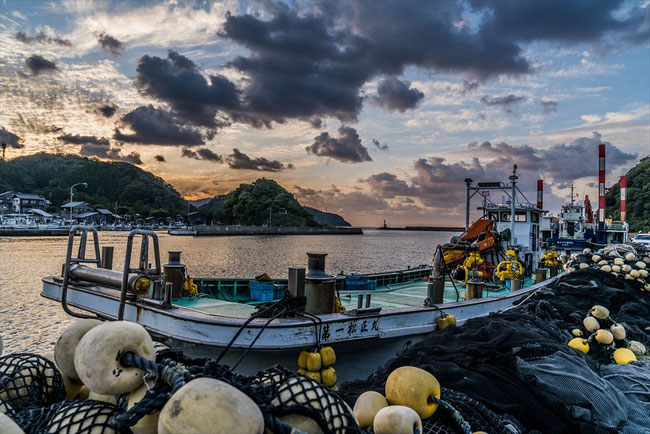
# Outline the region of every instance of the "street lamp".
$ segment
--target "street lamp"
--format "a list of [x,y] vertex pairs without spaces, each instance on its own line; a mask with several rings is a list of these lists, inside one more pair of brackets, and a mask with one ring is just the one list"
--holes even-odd
[[83,185],[86,189],[88,185],[88,184],[84,182],[80,182],[82,183],[77,183],[71,186],[70,191],[70,220],[72,220],[72,212],[73,208],[72,204],[73,200],[73,191],[75,187],[79,185]]

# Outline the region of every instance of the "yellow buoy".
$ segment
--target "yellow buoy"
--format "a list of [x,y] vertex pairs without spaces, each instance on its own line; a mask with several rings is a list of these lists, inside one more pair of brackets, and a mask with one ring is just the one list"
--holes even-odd
[[322,367],[322,361],[320,353],[316,352],[310,352],[307,357],[306,366],[308,371],[316,372],[320,371]]
[[636,361],[637,359],[634,353],[630,349],[626,348],[619,348],[615,350],[613,355],[614,359],[617,364],[627,364]]
[[301,368],[300,368],[296,371],[299,373],[303,375],[307,375],[308,370]]
[[611,344],[613,342],[614,338],[613,334],[608,330],[602,329],[601,329],[596,332],[595,338],[598,342],[602,344],[607,345]]
[[335,371],[333,367],[328,367],[330,368],[323,369],[320,374],[321,374],[321,380],[323,385],[330,388],[336,385],[337,380],[337,376]]
[[367,391],[360,395],[355,402],[353,410],[356,419],[359,426],[363,428],[372,426],[375,416],[379,410],[389,405],[385,397],[379,393],[374,391]]
[[385,407],[378,411],[374,419],[373,426],[373,430],[375,434],[412,434],[416,432],[422,433],[422,421],[418,414],[412,409],[408,407],[399,405],[393,405]]
[[453,315],[449,314],[445,317],[448,319],[450,326],[456,326],[457,322],[456,321],[456,317]]
[[436,399],[440,399],[440,385],[437,379],[430,373],[420,368],[408,366],[404,366],[394,370],[388,377],[385,388],[386,398],[391,405],[402,405],[411,408],[416,411],[420,418],[425,419],[431,416],[436,410],[438,406]]
[[447,317],[446,317],[441,316],[436,319],[436,323],[437,327],[439,330],[443,330],[449,327],[450,325],[449,321]]
[[319,372],[307,371],[305,375],[309,378],[319,383],[321,383],[321,373]]
[[307,369],[307,358],[309,354],[309,352],[305,350],[302,350],[299,355],[298,360],[298,367],[302,369]]
[[335,364],[336,362],[336,355],[333,348],[329,346],[325,347],[322,347],[319,352],[321,357],[321,362],[323,367],[329,367]]
[[576,349],[584,353],[588,353],[589,351],[589,345],[586,339],[580,338],[575,338],[570,341],[569,341],[568,345],[572,348]]

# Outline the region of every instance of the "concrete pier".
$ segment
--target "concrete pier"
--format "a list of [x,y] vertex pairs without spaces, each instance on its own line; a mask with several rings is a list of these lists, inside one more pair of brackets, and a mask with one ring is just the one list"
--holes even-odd
[[250,226],[218,225],[213,226],[205,225],[196,225],[194,230],[198,236],[226,236],[249,235],[356,235],[363,234],[362,228],[357,227],[272,227]]

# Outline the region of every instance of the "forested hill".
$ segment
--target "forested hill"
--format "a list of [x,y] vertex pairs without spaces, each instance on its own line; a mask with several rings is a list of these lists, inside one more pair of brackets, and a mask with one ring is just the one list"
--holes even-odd
[[[633,168],[627,174],[626,218],[630,226],[630,231],[635,232],[639,231],[648,232],[650,229],[650,157],[645,157]],[[606,197],[606,215],[611,216],[615,220],[620,219],[620,186],[619,181],[608,190]]]
[[328,212],[321,211],[317,209],[309,207],[304,207],[309,213],[313,215],[317,222],[321,224],[333,226],[346,226],[348,227],[352,225],[348,222],[341,216],[337,214]]
[[273,226],[319,226],[314,217],[301,206],[291,193],[272,180],[261,178],[250,184],[241,184],[238,188],[226,195],[216,197],[199,209],[200,213],[206,216],[207,220],[215,224],[266,225],[270,221]]
[[79,182],[86,182],[88,186],[87,190],[81,186],[75,188],[74,200],[89,202],[92,205],[109,209],[115,212],[115,202],[118,206],[118,214],[139,213],[145,216],[153,215],[158,216],[173,215],[187,212],[188,204],[173,187],[160,178],[131,164],[119,162],[104,162],[68,155],[38,154],[22,157],[5,162],[0,159],[0,192],[10,190],[39,193],[52,202],[52,208],[57,207],[69,201],[70,186]]

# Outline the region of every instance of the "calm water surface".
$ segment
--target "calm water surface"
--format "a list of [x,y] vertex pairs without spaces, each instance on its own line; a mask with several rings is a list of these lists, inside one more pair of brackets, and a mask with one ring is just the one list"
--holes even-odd
[[[159,233],[162,262],[167,262],[167,251],[182,251],[182,262],[187,264],[190,275],[209,277],[250,277],[264,273],[274,277],[286,277],[289,266],[306,266],[306,252],[327,252],[327,270],[331,272],[378,272],[405,268],[410,265],[429,264],[436,245],[449,240],[454,233],[364,230],[364,235],[342,236],[253,236],[231,237],[196,237],[170,236],[165,233]],[[67,237],[0,237],[0,330],[5,346],[5,353],[21,351],[44,353],[51,351],[58,336],[72,321],[62,310],[59,304],[40,297],[41,277],[60,273],[65,256]],[[115,246],[114,268],[121,269],[126,243],[126,232],[100,232],[100,244]]]

